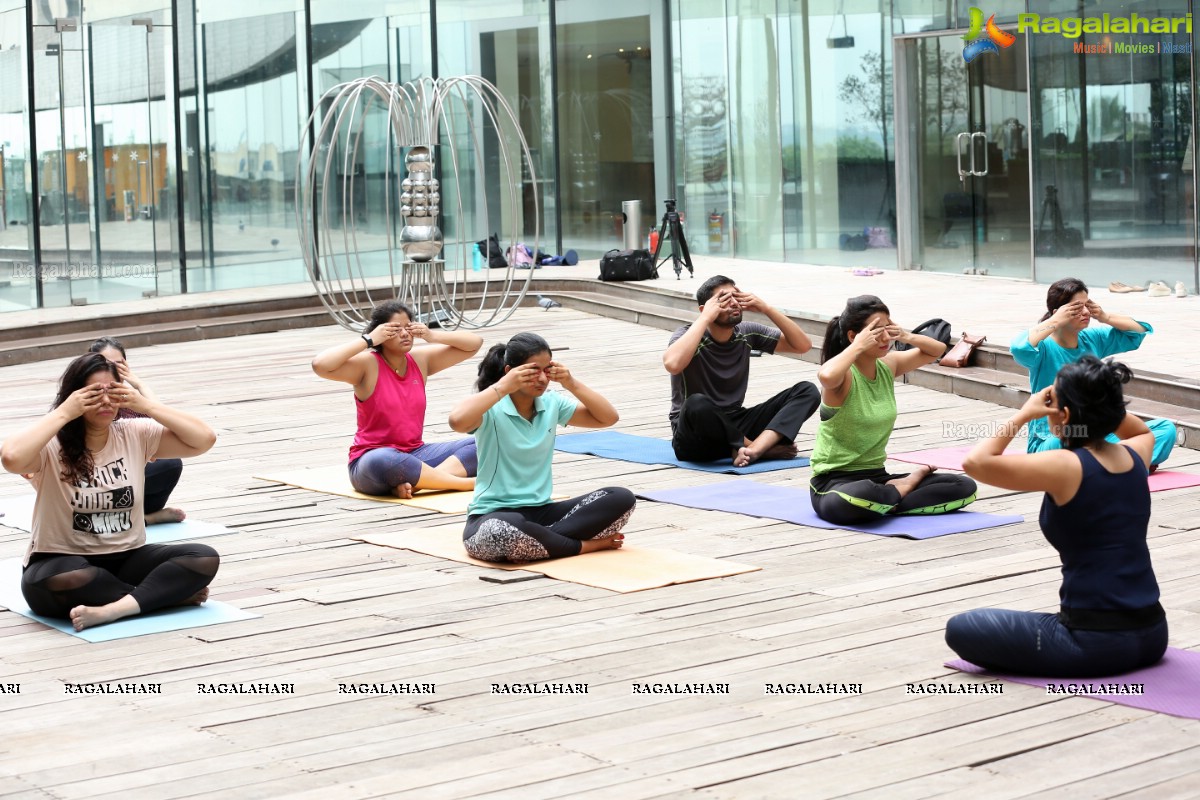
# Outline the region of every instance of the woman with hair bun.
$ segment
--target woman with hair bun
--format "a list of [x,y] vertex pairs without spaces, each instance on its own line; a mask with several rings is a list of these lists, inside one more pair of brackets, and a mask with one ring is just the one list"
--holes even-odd
[[[862,524],[890,514],[940,514],[962,508],[975,500],[976,483],[963,475],[933,474],[932,468],[923,465],[906,474],[889,474],[885,469],[886,449],[897,415],[893,379],[932,362],[944,354],[946,347],[941,341],[904,330],[891,321],[889,308],[876,296],[864,295],[849,299],[846,308],[829,323],[825,335],[818,378],[821,385],[820,423],[811,459],[813,474],[810,483],[812,505],[818,517],[836,524]],[[890,348],[897,341],[912,345],[907,351],[895,351]]]
[[[1035,393],[996,435],[977,444],[964,463],[966,472],[979,480],[1008,490],[1045,492],[1039,522],[1047,541],[1058,551],[1063,566],[1058,614],[980,608],[950,618],[946,628],[946,643],[964,659],[991,670],[1048,677],[1095,677],[1115,675],[1152,665],[1161,659],[1168,642],[1168,630],[1146,540],[1151,504],[1146,469],[1155,445],[1155,436],[1144,422],[1126,410],[1122,386],[1132,378],[1129,368],[1088,355],[1061,368],[1053,385]],[[1004,450],[1021,427],[1036,420],[1046,420],[1051,433],[1062,441],[1064,449],[1005,457]]]
[[[635,497],[627,488],[606,487],[581,496],[551,503],[552,481],[551,465],[556,429],[560,424],[601,429],[617,423],[618,413],[609,401],[577,379],[562,363],[554,361],[548,343],[535,333],[519,333],[506,343],[492,346],[479,366],[478,392],[459,402],[448,419],[454,431],[474,434],[478,450],[478,471],[464,535],[464,546],[471,557],[494,562],[527,562],[621,547],[624,539],[620,532],[633,512]],[[562,385],[569,394],[546,392],[551,380]]]
[[[445,442],[424,442],[428,378],[473,356],[483,344],[479,335],[463,331],[432,330],[417,321],[411,308],[395,299],[376,306],[363,333],[353,341],[328,348],[311,361],[313,370],[320,377],[353,385],[358,425],[349,453],[348,472],[353,487],[361,493],[378,496],[392,495],[407,500],[418,489],[467,491],[473,487],[476,462],[475,442],[469,438]],[[417,337],[426,340],[427,346],[413,348]]]
[[[1029,370],[1031,390],[1035,394],[1052,385],[1061,367],[1088,355],[1101,358],[1138,349],[1153,329],[1151,325],[1126,315],[1108,312],[1090,299],[1087,285],[1075,278],[1064,278],[1048,286],[1046,301],[1047,310],[1035,326],[1017,335],[1009,347],[1015,361]],[[1176,442],[1177,428],[1170,420],[1154,419],[1146,423],[1155,437],[1154,453],[1148,463],[1152,473],[1168,457]],[[1032,453],[1063,447],[1061,441],[1049,432],[1046,419],[1034,419],[1029,426],[1027,452]],[[1101,325],[1090,326],[1092,319]]]
[[[147,544],[144,515],[145,466],[153,458],[184,458],[207,453],[217,438],[209,426],[193,415],[164,406],[122,382],[117,366],[96,352],[73,359],[60,379],[58,394],[49,413],[24,430],[7,437],[0,449],[0,459],[8,473],[28,474],[37,493],[32,516],[32,534],[25,558],[20,588],[31,610],[39,615],[70,620],[77,630],[172,606],[203,604],[220,562],[216,550],[202,543]],[[120,418],[120,410],[136,411],[141,418]]]

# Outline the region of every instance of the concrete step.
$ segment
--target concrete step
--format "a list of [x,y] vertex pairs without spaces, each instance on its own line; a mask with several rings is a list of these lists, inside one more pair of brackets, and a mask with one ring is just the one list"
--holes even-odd
[[[79,355],[97,338],[108,336],[119,338],[126,347],[138,347],[160,344],[220,338],[328,325],[334,323],[330,313],[315,295],[305,297],[293,297],[267,301],[233,302],[185,309],[82,318],[35,329],[33,337],[29,328],[0,329],[0,367]],[[462,298],[466,308],[479,308],[479,294],[467,294]],[[522,306],[535,306],[538,300],[531,292],[523,299]],[[52,335],[36,336],[39,330],[54,330]],[[487,307],[494,306],[495,297],[491,297]]]

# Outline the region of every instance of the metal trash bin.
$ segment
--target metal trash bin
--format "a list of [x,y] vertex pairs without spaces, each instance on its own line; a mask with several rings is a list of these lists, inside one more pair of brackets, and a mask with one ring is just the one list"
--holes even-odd
[[642,218],[642,205],[640,200],[631,200],[622,202],[623,230],[624,235],[623,240],[625,250],[643,249]]

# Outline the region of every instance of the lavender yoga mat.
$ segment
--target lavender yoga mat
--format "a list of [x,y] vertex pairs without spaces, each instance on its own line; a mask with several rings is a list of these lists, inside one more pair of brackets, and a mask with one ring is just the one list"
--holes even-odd
[[813,511],[808,490],[759,483],[752,480],[731,480],[717,484],[637,492],[638,496],[652,501],[665,502],[687,507],[744,514],[750,516],[773,519],[824,529],[845,529],[877,535],[923,539],[1023,522],[1021,515],[1000,515],[961,511],[938,515],[900,516],[882,516],[878,522],[859,525],[840,525],[821,520]]
[[[1099,678],[1073,679],[1020,676],[991,672],[961,659],[946,662],[945,666],[965,673],[990,675],[1008,681],[1045,688],[1051,696],[1079,695],[1132,707],[1193,719],[1200,719],[1200,652],[1168,648],[1162,661],[1151,667],[1117,676]],[[1104,693],[1136,684],[1144,685],[1144,694]]]
[[[962,462],[973,446],[951,447],[889,454],[889,459],[910,463],[921,464],[947,470],[962,471]],[[1200,486],[1200,475],[1159,469],[1149,476],[1149,489],[1153,492]]]
[[675,457],[670,441],[612,431],[598,431],[557,437],[554,449],[564,452],[590,455],[642,464],[659,464],[712,473],[751,474],[808,466],[809,458],[797,457],[791,459],[759,461],[746,467],[734,467],[731,460],[708,463],[681,461]]

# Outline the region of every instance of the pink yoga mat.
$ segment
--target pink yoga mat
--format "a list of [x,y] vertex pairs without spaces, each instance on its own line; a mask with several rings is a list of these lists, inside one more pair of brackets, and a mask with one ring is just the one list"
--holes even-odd
[[[1054,687],[1055,693],[1048,696],[1057,697],[1076,695],[1191,719],[1200,719],[1200,652],[1168,648],[1162,660],[1154,666],[1117,676],[1079,679],[1021,676],[993,673],[961,659],[946,662],[945,666],[965,673],[990,675],[1004,680],[1043,688]],[[1104,693],[1114,686],[1128,687],[1136,684],[1144,685],[1144,694]]]
[[[973,445],[955,447],[939,448],[927,450],[887,454],[890,459],[909,463],[922,464],[945,470],[962,471],[962,462],[973,447]],[[1149,476],[1149,486],[1151,492],[1200,486],[1200,474],[1185,473],[1166,470],[1159,470]]]

